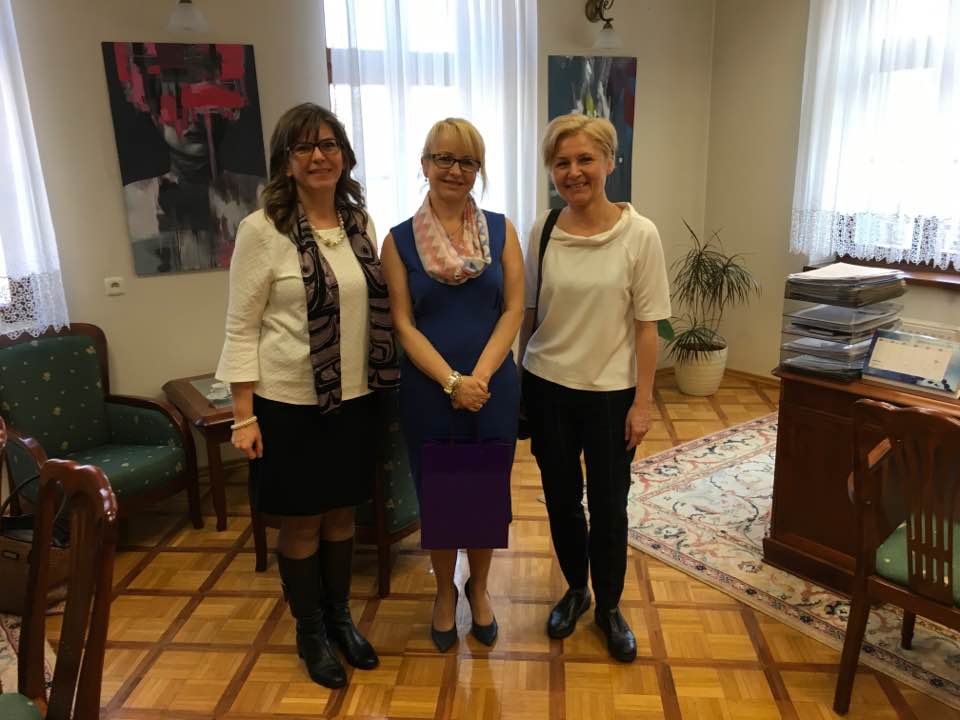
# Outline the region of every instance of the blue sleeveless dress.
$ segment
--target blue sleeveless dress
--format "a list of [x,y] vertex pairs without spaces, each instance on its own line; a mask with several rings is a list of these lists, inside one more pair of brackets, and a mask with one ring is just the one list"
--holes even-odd
[[[397,250],[406,268],[415,324],[452,368],[466,375],[472,371],[502,314],[504,303],[504,282],[502,256],[505,243],[505,216],[484,210],[489,227],[491,263],[480,275],[459,285],[447,285],[435,280],[426,274],[415,245],[412,218],[391,229]],[[407,443],[412,473],[419,497],[420,487],[420,453],[423,442],[428,440],[463,439],[497,440],[515,443],[520,397],[518,375],[511,350],[489,382],[490,399],[478,413],[453,409],[449,398],[438,383],[424,374],[404,355],[401,360],[400,405],[402,430]]]

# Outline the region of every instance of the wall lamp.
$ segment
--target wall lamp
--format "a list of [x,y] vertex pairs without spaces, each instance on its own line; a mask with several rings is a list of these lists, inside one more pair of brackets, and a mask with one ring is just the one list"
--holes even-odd
[[585,6],[585,13],[588,20],[592,23],[603,21],[603,25],[598,32],[593,45],[594,49],[610,49],[619,48],[621,43],[612,25],[613,18],[604,15],[613,6],[614,0],[587,0]]
[[190,0],[179,0],[173,11],[169,19],[167,26],[168,31],[179,32],[183,31],[203,33],[207,31],[209,26],[203,14],[195,4]]

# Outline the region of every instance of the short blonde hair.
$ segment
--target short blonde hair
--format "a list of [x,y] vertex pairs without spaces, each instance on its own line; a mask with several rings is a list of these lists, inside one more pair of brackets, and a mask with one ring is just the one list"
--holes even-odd
[[545,130],[545,134],[541,146],[541,152],[544,165],[549,168],[556,155],[558,146],[562,140],[577,133],[582,132],[595,142],[609,158],[615,157],[617,149],[617,135],[615,127],[609,120],[599,117],[590,117],[577,113],[558,116],[549,123]]
[[485,146],[482,136],[474,125],[465,119],[451,117],[436,122],[427,133],[422,152],[422,159],[429,159],[442,135],[447,134],[451,135],[467,149],[468,154],[481,162],[480,173],[484,190],[486,189],[487,181],[485,158]]

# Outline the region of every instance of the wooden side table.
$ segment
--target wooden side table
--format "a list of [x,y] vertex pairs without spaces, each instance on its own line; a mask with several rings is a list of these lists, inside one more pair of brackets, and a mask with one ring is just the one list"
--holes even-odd
[[[209,466],[212,499],[217,519],[217,530],[226,530],[226,501],[225,482],[219,445],[230,441],[233,416],[232,405],[216,407],[193,386],[191,381],[212,378],[213,373],[168,381],[162,387],[168,398],[197,429],[205,440]],[[266,520],[262,513],[254,512],[251,498],[250,503],[253,532],[256,554],[256,572],[266,571]],[[248,495],[251,488],[248,481]]]
[[162,386],[168,399],[198,431],[204,439],[208,458],[212,498],[217,520],[217,530],[226,530],[226,500],[225,485],[220,448],[220,444],[230,441],[233,414],[232,405],[216,407],[190,383],[194,380],[212,378],[212,374],[170,380]]

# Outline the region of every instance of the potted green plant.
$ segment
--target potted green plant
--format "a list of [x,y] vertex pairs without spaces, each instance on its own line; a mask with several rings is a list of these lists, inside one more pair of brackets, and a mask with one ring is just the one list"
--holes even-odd
[[738,254],[729,255],[724,250],[717,231],[703,241],[684,219],[692,244],[686,253],[671,265],[674,276],[672,295],[676,307],[680,308],[673,331],[673,337],[666,342],[669,355],[674,361],[676,378],[681,391],[689,395],[706,396],[715,393],[722,379],[727,357],[727,342],[718,331],[726,307],[747,302],[753,295],[760,296],[760,285],[743,263],[743,256]]

